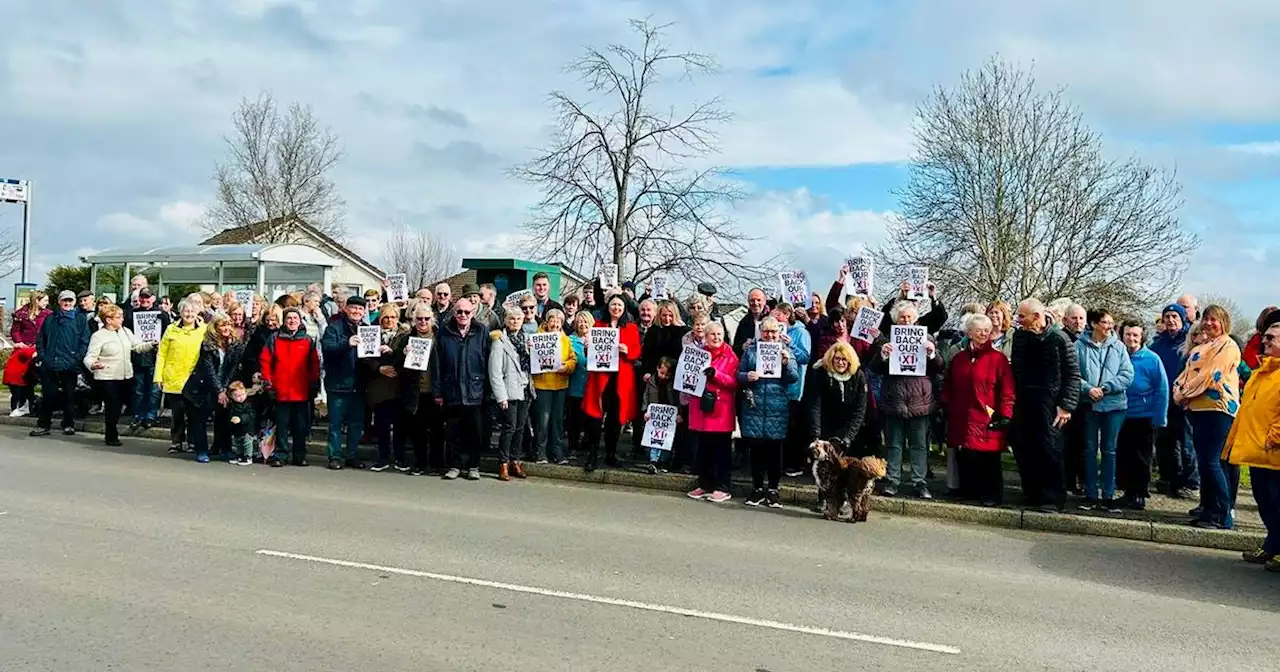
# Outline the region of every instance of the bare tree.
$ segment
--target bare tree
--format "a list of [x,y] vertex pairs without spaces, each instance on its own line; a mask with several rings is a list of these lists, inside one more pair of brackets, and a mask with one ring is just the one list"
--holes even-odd
[[290,239],[289,229],[275,224],[299,219],[335,239],[341,239],[346,231],[343,222],[345,205],[328,173],[344,155],[337,138],[317,121],[310,107],[293,103],[282,113],[270,93],[263,93],[255,100],[244,99],[233,116],[234,134],[225,138],[228,154],[227,162],[216,164],[217,199],[204,220],[203,227],[211,233],[238,227],[252,227],[251,240],[260,243],[285,242]]
[[966,72],[953,90],[940,87],[916,111],[915,151],[907,184],[899,192],[903,215],[890,225],[889,242],[876,252],[888,271],[900,274],[904,266],[929,265],[932,278],[952,301],[1069,296],[1086,305],[1106,306],[1125,312],[1152,306],[1173,291],[1199,241],[1179,224],[1180,187],[1174,176],[1133,159],[1107,159],[1100,136],[1085,125],[1079,112],[1063,98],[1063,90],[1039,91],[1031,73],[994,59],[978,70]]
[[392,273],[405,273],[411,291],[445,279],[457,272],[459,268],[459,259],[456,249],[441,235],[433,231],[414,230],[401,223],[397,223],[385,241],[382,255],[385,267]]
[[776,262],[751,263],[748,246],[755,239],[740,232],[729,217],[730,207],[742,194],[715,168],[691,168],[717,152],[716,127],[732,117],[715,97],[682,112],[659,109],[652,101],[664,71],[675,70],[686,79],[714,72],[716,65],[710,56],[692,52],[672,52],[662,39],[665,26],[635,19],[629,23],[640,41],[638,48],[615,43],[602,50],[591,48],[566,68],[583,82],[588,92],[604,99],[598,109],[559,90],[548,97],[557,116],[555,133],[548,147],[537,157],[511,171],[514,176],[538,187],[543,195],[525,226],[545,260],[568,264],[590,275],[601,263],[618,263],[621,278],[643,283],[656,273],[667,273],[676,284],[710,280],[729,288],[758,282]]

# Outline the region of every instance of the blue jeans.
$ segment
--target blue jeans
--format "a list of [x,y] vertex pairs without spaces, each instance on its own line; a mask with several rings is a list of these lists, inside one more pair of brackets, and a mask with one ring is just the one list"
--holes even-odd
[[1085,497],[1090,500],[1097,500],[1099,495],[1098,472],[1098,454],[1100,449],[1102,454],[1102,475],[1101,494],[1103,500],[1111,500],[1115,498],[1116,475],[1116,453],[1118,436],[1126,414],[1124,410],[1101,412],[1090,410],[1086,414],[1084,456],[1084,485]]
[[1214,411],[1196,411],[1187,413],[1191,427],[1201,480],[1200,503],[1203,508],[1200,519],[1228,529],[1234,527],[1230,509],[1231,492],[1228,472],[1238,472],[1238,467],[1223,463],[1220,456],[1234,418],[1226,413]]
[[[329,432],[327,450],[329,460],[356,460],[358,447],[363,433],[364,426],[365,404],[363,394],[358,392],[332,392],[328,392]],[[345,449],[343,443],[343,431],[344,427],[346,431]]]
[[901,483],[901,470],[904,447],[908,452],[912,473],[912,484],[916,487],[927,486],[928,452],[927,439],[930,419],[928,415],[908,418],[885,416],[883,420],[887,466],[886,480],[896,487]]
[[1262,546],[1264,552],[1280,555],[1280,471],[1256,467],[1250,467],[1250,471],[1253,493],[1258,506],[1259,514],[1267,531],[1267,535]]
[[133,416],[135,421],[153,421],[157,419],[162,393],[160,386],[153,382],[154,368],[135,368],[134,385]]

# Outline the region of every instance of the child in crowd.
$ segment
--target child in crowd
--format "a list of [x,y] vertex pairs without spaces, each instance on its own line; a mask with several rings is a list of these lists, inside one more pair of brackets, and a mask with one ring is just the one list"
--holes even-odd
[[3,383],[9,387],[12,397],[10,417],[21,417],[34,414],[36,410],[33,406],[36,377],[36,371],[32,363],[36,353],[36,347],[22,347],[14,349],[4,367],[3,374]]
[[233,464],[244,466],[253,465],[254,448],[257,432],[254,409],[248,401],[248,393],[242,382],[236,381],[227,386],[230,399],[228,407],[232,446],[235,456],[232,460]]
[[[659,360],[655,374],[646,378],[646,389],[643,399],[644,415],[646,422],[649,418],[648,407],[652,404],[659,404],[679,406],[679,397],[674,390],[674,373],[677,364],[671,357],[664,357]],[[650,448],[649,456],[648,473],[652,474],[663,473],[667,471],[666,465],[670,463],[670,455],[663,456],[664,451],[654,448]],[[678,433],[675,441],[679,440]]]

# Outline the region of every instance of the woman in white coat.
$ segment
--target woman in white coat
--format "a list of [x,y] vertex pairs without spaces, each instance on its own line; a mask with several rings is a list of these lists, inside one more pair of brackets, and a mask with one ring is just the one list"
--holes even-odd
[[120,446],[118,427],[123,402],[129,392],[134,376],[131,358],[133,352],[144,352],[153,348],[152,344],[137,341],[131,331],[123,325],[123,311],[119,306],[108,304],[99,308],[98,317],[102,322],[102,327],[93,333],[83,362],[92,373],[103,399],[106,428],[105,433],[105,444],[112,446]]
[[500,459],[499,480],[508,481],[511,477],[524,478],[525,472],[520,461],[530,405],[534,395],[530,374],[530,361],[523,327],[525,318],[520,309],[508,307],[506,311],[504,328],[491,332],[492,341],[488,364],[490,386],[499,412],[499,455]]

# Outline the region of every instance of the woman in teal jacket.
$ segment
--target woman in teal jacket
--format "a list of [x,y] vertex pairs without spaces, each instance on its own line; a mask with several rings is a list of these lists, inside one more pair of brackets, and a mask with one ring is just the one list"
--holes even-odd
[[[568,436],[568,456],[575,456],[587,426],[582,404],[586,389],[588,374],[587,366],[584,364],[576,367],[570,377],[565,408],[567,416],[565,424]],[[571,325],[565,330],[569,332],[569,340],[577,362],[586,362],[585,346],[590,330],[594,325],[594,317],[587,311],[581,311],[575,315]],[[563,455],[558,464],[569,464]]]
[[1090,311],[1088,319],[1092,329],[1088,336],[1082,335],[1075,343],[1081,370],[1081,403],[1087,410],[1085,418],[1085,500],[1078,506],[1082,510],[1090,510],[1099,504],[1098,451],[1102,451],[1102,465],[1101,502],[1108,512],[1120,513],[1115,501],[1116,467],[1116,449],[1118,436],[1126,416],[1127,404],[1127,390],[1134,381],[1134,370],[1127,351],[1114,332],[1115,323],[1112,315],[1104,309]]

